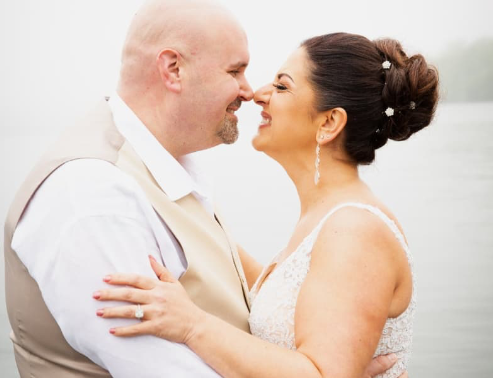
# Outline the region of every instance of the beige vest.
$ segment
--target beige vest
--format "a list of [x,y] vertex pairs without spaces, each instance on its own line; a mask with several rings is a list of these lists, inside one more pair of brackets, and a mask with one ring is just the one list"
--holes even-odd
[[[95,158],[110,162],[137,180],[155,209],[166,223],[182,247],[188,262],[188,269],[180,279],[191,298],[198,306],[243,330],[248,331],[248,290],[235,245],[222,226],[219,219],[214,220],[191,194],[175,202],[171,201],[158,185],[146,167],[115,127],[109,107],[106,103],[101,103],[96,110],[75,127],[66,131],[54,147],[40,161],[19,190],[10,209],[5,226],[5,261],[6,299],[9,318],[13,330],[11,334],[17,364],[21,377],[73,378],[86,377],[110,377],[109,373],[70,347],[44,302],[38,286],[16,254],[10,247],[14,232],[26,206],[37,189],[49,175],[65,162],[81,158]],[[146,251],[139,251],[143,256],[147,256]]]

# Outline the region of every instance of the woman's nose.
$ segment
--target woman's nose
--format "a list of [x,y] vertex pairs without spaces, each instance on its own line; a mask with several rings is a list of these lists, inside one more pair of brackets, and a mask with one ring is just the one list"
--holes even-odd
[[271,85],[267,84],[257,90],[254,94],[254,102],[258,105],[262,106],[268,104],[269,102],[272,90],[270,89]]

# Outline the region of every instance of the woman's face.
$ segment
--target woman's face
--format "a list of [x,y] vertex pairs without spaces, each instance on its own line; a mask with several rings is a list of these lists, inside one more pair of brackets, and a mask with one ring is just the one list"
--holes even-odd
[[278,160],[279,154],[296,154],[305,150],[313,153],[316,143],[316,114],[314,106],[314,93],[308,80],[309,74],[309,66],[307,54],[304,48],[298,48],[287,60],[276,75],[274,81],[257,90],[254,96],[254,101],[263,108],[261,122],[252,143],[256,150],[261,151]]

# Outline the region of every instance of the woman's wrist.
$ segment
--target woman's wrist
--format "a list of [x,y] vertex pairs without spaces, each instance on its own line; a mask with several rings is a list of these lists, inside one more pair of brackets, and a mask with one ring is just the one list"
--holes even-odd
[[203,310],[197,307],[197,310],[192,317],[190,328],[184,341],[184,343],[193,350],[193,345],[204,336],[209,329],[211,320],[213,318],[210,314]]

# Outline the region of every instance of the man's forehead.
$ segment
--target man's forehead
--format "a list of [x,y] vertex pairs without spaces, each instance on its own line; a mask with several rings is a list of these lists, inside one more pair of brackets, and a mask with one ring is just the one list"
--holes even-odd
[[249,65],[250,55],[248,49],[248,45],[245,38],[243,40],[228,38],[224,38],[220,43],[215,46],[219,47],[216,50],[217,57],[223,66],[231,70],[237,70],[244,69]]
[[238,21],[229,12],[220,9],[211,12],[210,17],[199,17],[193,26],[187,26],[187,35],[189,43],[193,46],[196,53],[203,56],[212,63],[214,61],[220,65],[229,69],[237,69],[246,68],[250,59],[247,36],[244,30]]

